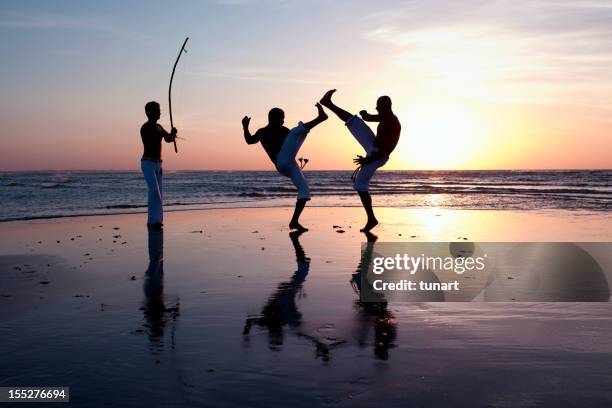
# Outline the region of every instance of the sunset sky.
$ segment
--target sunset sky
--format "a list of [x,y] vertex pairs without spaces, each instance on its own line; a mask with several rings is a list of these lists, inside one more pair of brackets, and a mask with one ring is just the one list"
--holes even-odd
[[[239,120],[246,114],[253,117],[252,129],[265,125],[267,112],[274,105],[285,109],[287,127],[315,116],[314,104],[327,89],[337,88],[336,103],[350,111],[373,110],[377,96],[390,95],[403,128],[400,144],[385,169],[515,169],[612,168],[612,2],[603,0],[445,1],[369,1],[213,0],[169,2],[137,1],[3,1],[0,7],[1,90],[0,115],[4,135],[0,158],[0,170],[81,169],[138,169],[142,150],[138,128],[146,120],[142,105],[152,99],[162,103],[162,125],[168,128],[167,95],[171,67],[185,35],[191,38],[178,66],[173,91],[173,115],[181,137],[178,156],[165,144],[165,169],[273,169],[262,147],[245,145]],[[299,155],[310,159],[309,169],[351,169],[352,157],[363,152],[338,119],[333,117],[310,134]]]

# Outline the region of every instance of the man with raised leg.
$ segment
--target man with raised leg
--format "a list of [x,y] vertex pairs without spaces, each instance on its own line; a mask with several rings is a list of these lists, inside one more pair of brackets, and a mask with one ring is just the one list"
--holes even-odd
[[260,142],[279,173],[291,179],[298,191],[297,199],[294,212],[289,224],[290,229],[302,231],[308,230],[299,223],[299,218],[310,196],[309,187],[301,170],[295,159],[298,152],[310,130],[328,118],[321,105],[316,103],[318,114],[316,118],[306,123],[301,122],[294,128],[290,130],[284,126],[284,112],[279,108],[274,108],[269,111],[267,126],[258,130],[253,134],[249,131],[250,117],[246,116],[242,119],[245,142],[250,145]]
[[[391,153],[398,143],[401,130],[400,122],[393,112],[391,99],[387,96],[378,97],[376,108],[378,114],[370,114],[364,110],[360,111],[361,118],[342,109],[333,103],[331,97],[336,90],[334,89],[325,93],[320,103],[336,114],[346,125],[350,132],[365,150],[366,156],[357,156],[353,161],[359,165],[354,178],[354,188],[358,193],[368,218],[366,224],[360,231],[368,232],[378,224],[372,208],[372,199],[369,193],[369,183],[376,170],[386,164]],[[364,121],[378,122],[376,135]]]

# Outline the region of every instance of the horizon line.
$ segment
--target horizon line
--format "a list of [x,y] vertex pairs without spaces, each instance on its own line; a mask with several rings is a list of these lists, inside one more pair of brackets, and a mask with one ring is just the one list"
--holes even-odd
[[[428,171],[432,172],[465,171],[612,171],[612,167],[607,168],[492,168],[480,169],[476,168],[470,169],[379,169],[378,172],[409,171]],[[31,170],[0,170],[0,173],[9,173],[64,172],[142,172],[140,169],[33,169]],[[274,169],[165,169],[166,171],[179,172],[278,172]],[[304,172],[310,172],[314,171],[323,172],[350,171],[354,171],[354,168],[349,168],[345,169],[315,169],[301,170]]]

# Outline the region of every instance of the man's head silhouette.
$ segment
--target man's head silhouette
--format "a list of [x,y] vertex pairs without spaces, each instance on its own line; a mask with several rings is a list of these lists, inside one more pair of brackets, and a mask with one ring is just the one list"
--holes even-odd
[[281,126],[285,123],[284,122],[285,115],[283,110],[277,107],[273,108],[269,111],[268,116],[269,125],[276,126]]
[[392,112],[392,105],[391,98],[388,96],[382,96],[378,98],[376,106],[376,110],[377,110],[379,114],[384,114]]
[[146,115],[150,120],[155,121],[159,120],[160,116],[160,104],[154,101],[150,101],[152,102],[148,102],[145,106],[145,111]]

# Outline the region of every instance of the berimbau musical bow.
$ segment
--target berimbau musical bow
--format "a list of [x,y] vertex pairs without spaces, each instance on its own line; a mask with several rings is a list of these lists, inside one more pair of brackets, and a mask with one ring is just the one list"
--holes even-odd
[[[169,85],[168,98],[169,113],[171,126],[171,129],[175,127],[173,125],[172,108],[171,95],[173,79],[176,67],[181,56],[183,52],[186,52],[185,47],[189,37],[186,37],[183,43],[176,60],[173,67]],[[174,144],[174,148],[176,153],[178,153],[176,141],[175,137]]]

